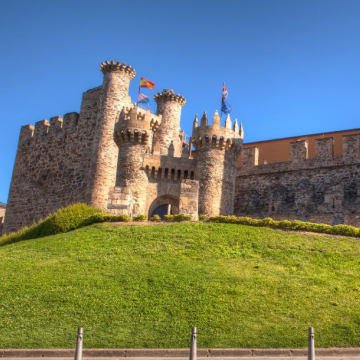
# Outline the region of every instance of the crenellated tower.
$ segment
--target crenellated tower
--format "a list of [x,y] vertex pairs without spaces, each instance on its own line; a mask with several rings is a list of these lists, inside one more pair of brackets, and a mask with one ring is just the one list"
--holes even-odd
[[169,89],[164,89],[162,93],[158,93],[154,97],[157,104],[157,115],[162,115],[162,122],[154,137],[154,153],[160,152],[160,155],[166,156],[170,154],[180,158],[182,149],[182,135],[180,132],[180,120],[182,107],[186,104],[186,99],[180,95],[175,94],[173,90]]
[[210,216],[219,215],[233,215],[236,174],[237,168],[237,159],[242,148],[243,140],[243,136],[242,125],[240,129],[236,118],[233,126],[229,114],[225,121],[225,127],[220,126],[220,117],[217,110],[213,117],[212,125],[208,125],[208,119],[205,111],[202,117],[199,126],[197,116],[194,120],[192,142],[196,151],[196,173],[200,184],[199,195],[199,214],[206,214]]
[[149,109],[145,110],[135,106],[131,107],[123,108],[119,120],[115,126],[114,139],[119,148],[118,169],[116,179],[116,187],[121,189],[119,200],[120,206],[117,212],[134,215],[147,213],[146,204],[146,189],[148,185],[148,176],[145,171],[143,164],[144,160],[144,155],[151,152],[151,149],[154,133],[161,123],[161,115],[158,116],[151,113]]
[[90,204],[103,209],[107,208],[109,190],[115,183],[118,159],[118,148],[113,139],[114,125],[120,114],[122,108],[130,103],[130,99],[128,95],[130,82],[132,78],[134,78],[136,74],[135,70],[123,63],[111,61],[111,62],[106,61],[100,65],[100,69],[104,75],[102,89],[100,97],[97,119],[98,127],[95,134],[93,152],[94,162],[91,170],[92,185],[88,188],[91,190],[90,197]]

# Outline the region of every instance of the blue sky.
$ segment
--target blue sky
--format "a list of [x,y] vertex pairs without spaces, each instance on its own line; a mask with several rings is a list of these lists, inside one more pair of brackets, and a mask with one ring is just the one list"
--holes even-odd
[[188,99],[182,114],[182,127],[189,136],[195,114],[201,115],[205,109],[211,117],[220,104],[222,81],[226,82],[229,93],[228,101],[233,109],[231,116],[243,123],[246,142],[313,133],[333,131],[360,127],[360,0],[315,0],[159,1],[52,1],[26,1],[2,2],[0,14],[0,38],[1,50],[0,63],[1,125],[0,158],[0,201],[6,202],[14,163],[20,126],[80,109],[82,92],[101,84],[102,80],[99,64],[107,59],[129,63],[137,70],[137,76],[131,83],[130,95],[135,99],[141,75],[156,83],[156,91],[170,87]]

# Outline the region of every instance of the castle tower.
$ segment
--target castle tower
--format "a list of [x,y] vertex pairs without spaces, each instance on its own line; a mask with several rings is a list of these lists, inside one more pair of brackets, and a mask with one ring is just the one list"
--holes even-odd
[[91,177],[93,182],[90,187],[90,204],[106,210],[108,199],[109,189],[115,185],[116,173],[118,158],[118,148],[113,139],[114,127],[114,123],[119,117],[121,109],[130,102],[128,96],[130,81],[136,74],[135,70],[125,64],[112,62],[108,62],[101,63],[100,68],[104,76],[103,81],[99,110],[97,118],[98,128],[95,134],[93,151],[94,163],[92,167],[92,175]]
[[182,137],[180,133],[180,126],[181,108],[186,104],[186,99],[180,95],[176,95],[172,89],[164,89],[162,93],[155,94],[154,98],[157,104],[157,114],[162,116],[162,122],[154,137],[154,152],[159,151],[161,155],[168,156],[170,147],[170,153],[177,157],[181,157],[182,145]]
[[120,209],[117,213],[133,215],[140,214],[146,214],[146,191],[148,184],[148,176],[143,165],[145,153],[150,153],[153,139],[153,133],[158,127],[161,121],[161,115],[157,116],[151,113],[149,109],[146,111],[136,106],[131,108],[124,108],[121,113],[119,120],[115,126],[114,139],[119,148],[118,169],[116,179],[116,187],[120,189],[121,193],[118,199],[120,203]]
[[235,187],[237,159],[242,148],[243,139],[240,134],[240,130],[236,119],[232,127],[230,116],[225,119],[225,127],[220,127],[220,116],[216,110],[213,119],[213,124],[209,126],[207,116],[205,111],[200,122],[200,127],[196,116],[194,123],[192,142],[196,150],[196,173],[200,184],[199,195],[199,214],[206,214],[210,216],[220,215],[233,215],[234,205]]

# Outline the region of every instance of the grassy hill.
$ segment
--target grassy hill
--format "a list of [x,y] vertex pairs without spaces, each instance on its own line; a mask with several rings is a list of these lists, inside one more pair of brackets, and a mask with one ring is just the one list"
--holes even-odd
[[198,326],[198,347],[305,347],[307,342],[307,327],[315,326],[317,346],[358,346],[360,335],[360,239],[324,235],[320,236],[239,225],[207,223],[187,223],[150,226],[126,226],[104,223],[82,228],[72,232],[0,246],[0,348],[74,348],[77,326],[84,326],[84,347],[134,347],[187,347],[192,326]]

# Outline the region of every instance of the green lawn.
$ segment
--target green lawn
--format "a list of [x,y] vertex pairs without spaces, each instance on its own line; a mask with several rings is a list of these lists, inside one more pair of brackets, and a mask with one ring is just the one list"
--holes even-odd
[[328,236],[319,236],[238,225],[207,223],[190,223],[140,227],[104,223],[82,228],[73,232],[21,242],[0,247],[0,348],[69,348],[75,345],[77,326],[84,326],[84,348],[163,348],[188,347],[192,325],[198,327],[198,347],[306,347],[308,326],[315,326],[316,346],[359,346],[360,339],[360,239]]

